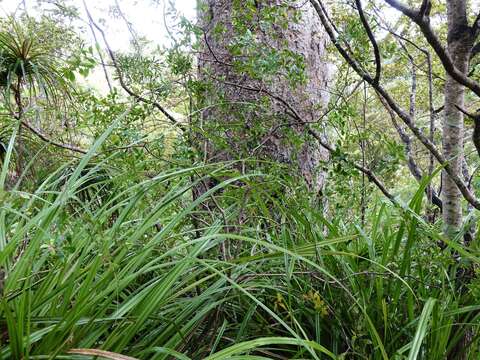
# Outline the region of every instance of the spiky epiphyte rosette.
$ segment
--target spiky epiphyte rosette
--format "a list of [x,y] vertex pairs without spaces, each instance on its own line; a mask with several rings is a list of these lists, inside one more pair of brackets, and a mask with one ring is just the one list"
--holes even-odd
[[9,19],[2,27],[3,28],[0,32],[0,84],[8,103],[11,99],[12,95],[17,97],[16,104],[18,106],[19,97],[24,95],[30,98],[42,98],[49,102],[55,101],[60,92],[67,93],[68,84],[64,78],[61,67],[56,55],[51,47],[47,45],[46,39],[40,39],[35,33],[32,27],[13,19]]

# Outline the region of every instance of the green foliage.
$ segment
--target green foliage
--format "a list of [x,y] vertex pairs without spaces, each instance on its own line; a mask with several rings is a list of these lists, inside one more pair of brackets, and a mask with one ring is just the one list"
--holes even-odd
[[0,33],[0,86],[3,88],[7,103],[11,96],[22,92],[24,85],[31,96],[41,95],[48,100],[54,101],[58,96],[59,92],[67,90],[69,85],[64,79],[62,72],[62,65],[53,51],[52,47],[44,45],[43,39],[34,32],[34,20],[27,18],[20,22],[12,18],[2,21],[2,30]]
[[76,54],[75,52],[72,56],[68,61],[68,68],[65,69],[64,74],[67,78],[71,82],[75,81],[75,73],[73,72],[78,72],[82,77],[87,77],[92,70],[97,66],[97,62],[93,56],[93,49],[94,48],[90,47],[86,49],[81,49]]
[[[283,134],[292,146],[289,164],[280,164],[269,158],[255,158],[255,151],[276,125],[287,125],[289,118],[279,111],[270,97],[262,94],[231,108],[228,91],[196,74],[193,37],[203,38],[203,30],[168,10],[177,21],[175,45],[170,49],[153,48],[147,41],[137,44],[136,52],[116,53],[119,70],[128,88],[148,100],[132,102],[120,89],[117,71],[111,73],[113,87],[102,94],[88,87],[90,76],[99,69],[101,48],[86,47],[72,28],[60,20],[78,17],[78,11],[58,1],[54,17],[6,19],[0,23],[0,72],[5,99],[0,109],[7,111],[14,92],[43,108],[24,112],[25,118],[56,140],[78,144],[87,154],[79,155],[29,135],[27,173],[14,175],[11,165],[20,129],[8,113],[2,116],[0,194],[0,359],[124,359],[122,355],[142,359],[417,359],[440,360],[453,356],[466,335],[475,335],[466,350],[470,359],[479,358],[480,259],[478,238],[466,245],[445,238],[424,197],[426,183],[437,182],[437,173],[417,183],[407,175],[405,151],[374,92],[363,88],[338,58],[333,59],[338,75],[329,85],[331,101],[321,123],[311,127],[326,133],[335,149],[321,166],[328,179],[322,194],[329,204],[322,208],[291,166],[301,146],[312,139],[289,126]],[[233,1],[233,25],[236,33],[227,44],[232,56],[232,72],[269,84],[284,76],[293,88],[307,80],[304,59],[286,47],[278,49],[262,45],[260,38],[276,27],[287,29],[290,22],[298,22],[300,13],[286,2],[278,6],[262,6],[261,1]],[[397,42],[388,35],[379,42],[386,82],[403,106],[408,107],[409,63]],[[341,23],[339,40],[347,42],[356,58],[369,70],[373,69],[369,41],[355,12],[343,2],[333,9],[334,20]],[[388,203],[352,162],[369,167],[397,197],[399,206]],[[219,153],[234,150],[231,160],[205,166],[203,155],[204,139],[214,144]],[[189,130],[181,135],[150,102],[165,105]],[[428,111],[426,84],[419,81],[417,112]],[[224,123],[202,123],[202,114],[213,109]],[[417,31],[399,19],[405,35],[414,36]],[[221,38],[228,29],[217,25],[211,35]],[[247,134],[224,136],[236,129],[249,129]],[[443,84],[441,77],[434,79],[435,95]],[[417,124],[426,130],[427,119],[419,115]],[[430,159],[423,153],[419,163],[425,168]],[[480,188],[478,176],[472,177],[473,189]],[[425,61],[422,54],[415,53],[415,62]],[[433,62],[435,73],[441,73],[440,63]],[[26,177],[21,185],[15,176]],[[376,35],[383,30],[373,24]],[[421,149],[413,141],[413,151]]]
[[[170,168],[152,179],[126,185],[119,175],[103,178],[95,184],[107,184],[110,196],[93,208],[80,194],[86,186],[99,196],[106,187],[92,187],[91,159],[93,150],[72,171],[59,170],[58,174],[46,179],[34,193],[12,193],[3,200],[0,214],[4,244],[0,259],[5,276],[1,306],[3,345],[0,349],[3,358],[63,356],[71,349],[103,349],[144,359],[165,359],[174,353],[179,358],[229,359],[242,354],[251,358],[275,354],[289,358],[350,358],[358,356],[399,359],[408,358],[443,359],[464,329],[453,326],[458,321],[476,321],[478,307],[469,300],[476,290],[450,292],[460,265],[451,262],[451,250],[435,251],[431,244],[444,238],[416,214],[421,208],[422,188],[405,210],[383,205],[369,212],[369,227],[365,229],[345,222],[329,223],[320,212],[305,206],[309,201],[298,193],[285,192],[292,185],[264,176],[266,186],[279,188],[275,196],[264,187],[253,187],[255,175],[229,178],[192,202],[190,174],[221,177],[229,174],[220,168]],[[206,217],[207,224],[198,232],[192,225],[199,203],[212,197],[226,210],[227,225],[214,217]],[[235,257],[229,261],[217,257],[217,250],[223,242],[229,242]],[[465,255],[477,260],[476,254],[464,248]],[[249,220],[238,226],[238,216]],[[238,229],[234,234],[225,230],[232,227]],[[444,338],[450,332],[458,337]],[[100,148],[102,138],[93,148]]]

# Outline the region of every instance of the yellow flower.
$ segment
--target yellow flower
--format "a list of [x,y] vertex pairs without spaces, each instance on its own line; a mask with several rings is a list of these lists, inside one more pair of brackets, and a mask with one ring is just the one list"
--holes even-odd
[[274,304],[274,307],[276,310],[280,308],[280,309],[287,310],[287,308],[283,297],[281,293],[277,292],[276,297]]
[[328,307],[317,291],[314,292],[310,289],[308,293],[303,295],[304,299],[311,302],[315,310],[316,311],[323,317],[327,316],[328,314]]

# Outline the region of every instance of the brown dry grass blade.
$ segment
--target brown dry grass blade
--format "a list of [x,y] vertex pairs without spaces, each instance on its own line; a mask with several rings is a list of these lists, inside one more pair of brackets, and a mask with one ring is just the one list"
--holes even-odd
[[99,356],[107,359],[114,360],[138,360],[138,359],[131,357],[112,352],[102,350],[92,349],[72,349],[67,352],[70,354],[84,355]]

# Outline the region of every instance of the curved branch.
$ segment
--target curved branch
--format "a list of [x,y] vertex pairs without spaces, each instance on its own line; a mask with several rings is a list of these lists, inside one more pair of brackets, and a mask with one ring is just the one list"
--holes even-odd
[[[407,159],[407,164],[411,174],[419,183],[424,176],[422,170],[421,170],[412,154],[412,142],[410,137],[404,130],[397,122],[395,118],[395,114],[389,106],[385,102],[383,98],[379,97],[380,101],[387,111],[396,130],[405,147],[405,152]],[[429,202],[438,207],[442,212],[443,206],[442,201],[433,188],[430,184],[426,187],[425,191],[428,197]],[[430,170],[428,175],[431,175]]]
[[[320,4],[322,0],[310,0],[316,11],[326,31],[332,42],[349,66],[357,72],[357,74],[373,87],[412,132],[415,136],[437,160],[441,164],[443,165],[446,172],[455,183],[465,199],[474,207],[480,210],[480,201],[475,197],[467,186],[459,176],[454,172],[446,159],[436,147],[413,122],[409,114],[404,111],[395,101],[387,91],[379,84],[374,82],[373,78],[363,70],[356,60],[351,57],[341,45],[338,40],[328,22]],[[406,9],[407,12],[412,10]],[[394,0],[385,0],[392,1],[397,2]]]
[[123,75],[118,64],[116,57],[108,43],[105,33],[101,27],[94,21],[84,1],[83,3],[89,20],[93,25],[100,33],[103,39],[109,55],[118,75],[118,79],[121,86],[129,95],[141,102],[152,105],[156,108],[173,124],[179,128],[183,131],[187,129],[161,105],[157,102],[146,98],[136,93],[128,87],[124,80]]
[[369,24],[365,16],[360,0],[355,0],[356,6],[362,23],[364,28],[365,28],[366,32],[374,51],[375,60],[376,68],[375,76],[373,80],[375,83],[379,83],[381,75],[381,58],[379,48],[373,33]]
[[[423,3],[419,11],[410,8],[398,0],[383,0],[387,3],[411,19],[415,23],[417,24],[424,35],[427,41],[434,50],[441,62],[446,72],[455,80],[462,85],[468,88],[478,96],[480,96],[480,83],[477,82],[466,76],[460,71],[455,66],[452,59],[431,27],[428,15],[428,11],[423,11],[424,6]],[[432,6],[428,4],[431,3],[427,0],[423,2],[425,4],[425,10]],[[473,45],[474,33],[471,33],[472,41],[472,47]]]
[[49,138],[44,134],[43,133],[36,129],[25,121],[21,120],[21,125],[27,129],[38,137],[45,142],[54,146],[75,152],[83,154],[85,154],[88,152],[84,150],[79,148],[72,145],[60,143],[53,140]]
[[[263,88],[256,88],[240,84],[224,81],[223,84],[236,87],[249,91],[267,94],[271,99],[275,100],[282,105],[285,109],[286,114],[293,118],[303,125],[305,126],[307,133],[315,139],[319,144],[322,147],[330,153],[335,152],[335,149],[325,141],[320,133],[313,129],[305,119],[303,119],[293,106],[283,98],[274,94]],[[379,190],[395,205],[399,205],[397,200],[393,194],[391,194],[381,180],[369,169],[361,165],[349,160],[345,160],[345,161],[364,174],[365,174],[369,181],[376,185]]]
[[471,60],[475,57],[480,53],[480,43],[476,43],[473,47],[471,52],[470,59]]
[[478,155],[480,156],[480,111],[476,113],[472,114],[460,107],[460,106],[456,105],[456,108],[465,115],[473,120],[474,124],[474,128],[472,136],[472,140],[476,149]]

